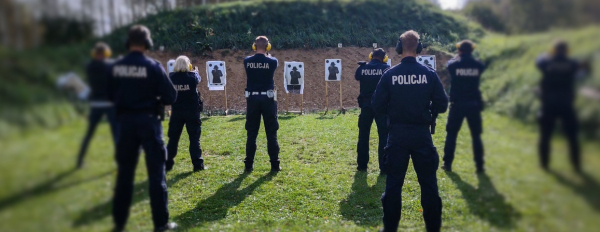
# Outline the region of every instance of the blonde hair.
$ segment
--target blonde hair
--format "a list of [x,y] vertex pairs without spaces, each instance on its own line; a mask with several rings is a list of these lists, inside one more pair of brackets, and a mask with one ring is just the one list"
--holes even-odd
[[400,40],[402,41],[402,46],[404,51],[409,52],[416,52],[420,38],[419,34],[415,31],[414,30],[410,30],[405,32],[400,36]]
[[191,70],[191,63],[190,59],[186,56],[183,55],[178,57],[177,58],[175,62],[173,71],[176,72],[190,72]]

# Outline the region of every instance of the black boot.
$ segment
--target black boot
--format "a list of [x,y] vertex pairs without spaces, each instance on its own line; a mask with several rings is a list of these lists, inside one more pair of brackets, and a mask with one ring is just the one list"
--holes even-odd
[[244,171],[245,173],[249,173],[253,171],[253,164],[251,163],[245,163],[245,167]]
[[167,160],[165,164],[165,170],[166,172],[170,172],[173,168],[174,164],[174,161],[171,161]]
[[198,164],[194,164],[193,172],[201,171],[206,169],[203,163],[204,162],[202,162]]
[[282,169],[279,164],[281,163],[279,162],[271,162],[271,172],[278,172],[282,170]]
[[174,222],[170,222],[161,227],[157,228],[156,227],[154,231],[159,232],[172,230],[177,229],[178,225]]

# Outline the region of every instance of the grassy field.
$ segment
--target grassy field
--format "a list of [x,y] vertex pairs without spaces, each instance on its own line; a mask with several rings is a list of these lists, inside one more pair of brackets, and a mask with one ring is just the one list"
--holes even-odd
[[[187,135],[182,136],[175,169],[167,175],[171,217],[186,231],[372,231],[382,225],[380,196],[384,189],[385,179],[377,174],[375,151],[371,148],[371,163],[368,173],[355,173],[355,152],[357,136],[357,110],[344,115],[330,115],[280,116],[281,129],[279,133],[283,171],[276,175],[270,175],[264,132],[260,134],[255,172],[242,175],[245,141],[244,116],[214,117],[204,119],[202,142],[208,171],[192,173],[189,161]],[[598,231],[600,211],[600,171],[596,168],[600,165],[599,146],[590,142],[584,145],[585,175],[575,175],[570,168],[562,139],[557,139],[550,173],[545,173],[537,168],[535,127],[523,124],[492,113],[486,113],[484,139],[486,147],[487,175],[477,176],[472,159],[468,129],[463,129],[459,137],[454,173],[438,172],[440,191],[443,202],[443,231]],[[54,130],[34,131],[0,141],[2,149],[0,203],[0,231],[108,231],[111,227],[111,198],[115,175],[112,146],[107,124],[101,125],[93,141],[83,170],[73,171],[77,149],[84,132],[85,121],[77,120]],[[136,175],[135,192],[128,229],[132,231],[148,231],[152,229],[145,169],[142,158]],[[414,171],[410,166],[403,192],[403,216],[400,227],[404,231],[424,231],[420,208],[420,191]],[[433,140],[439,150],[443,149],[445,118],[444,114],[439,121],[439,129]],[[370,147],[375,148],[376,138],[372,138]]]

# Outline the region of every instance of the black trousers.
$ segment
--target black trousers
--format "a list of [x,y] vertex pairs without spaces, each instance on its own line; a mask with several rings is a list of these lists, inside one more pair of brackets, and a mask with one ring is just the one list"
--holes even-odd
[[385,151],[384,149],[386,145],[388,136],[387,117],[384,115],[376,115],[371,106],[361,108],[361,112],[359,116],[358,123],[359,133],[357,147],[357,163],[359,169],[366,169],[368,165],[369,161],[369,143],[371,128],[373,121],[375,121],[377,128],[379,142],[378,143],[378,156],[379,168],[381,171],[385,171],[384,160]]
[[578,142],[578,120],[573,106],[566,106],[562,107],[543,107],[539,118],[540,128],[539,152],[541,167],[548,167],[549,162],[550,144],[551,137],[554,130],[556,121],[560,120],[569,143],[570,149],[570,157],[573,167],[577,170],[579,170],[581,165],[580,156],[580,150]]
[[180,137],[185,125],[189,138],[189,151],[191,160],[193,165],[196,166],[203,164],[202,152],[200,143],[201,131],[201,125],[200,112],[196,110],[173,111],[169,123],[168,135],[169,139],[167,146],[168,156],[166,163],[166,167],[172,167],[174,164],[174,159],[177,154]]
[[441,226],[442,202],[438,191],[436,171],[439,165],[439,157],[436,149],[433,144],[430,132],[428,125],[391,125],[388,142],[386,147],[385,164],[387,171],[385,191],[381,199],[383,206],[383,214],[384,231],[388,232],[397,230],[401,216],[402,202],[402,189],[404,182],[410,159],[412,158],[414,169],[416,173],[421,190],[421,203],[423,211],[423,215],[427,231],[440,231]]
[[167,223],[169,218],[168,207],[168,198],[165,174],[165,163],[167,156],[162,137],[162,126],[156,115],[142,114],[126,114],[118,116],[118,121],[120,125],[120,137],[117,143],[116,159],[118,168],[116,185],[113,202],[113,219],[116,227],[121,228],[125,226],[129,215],[129,210],[132,199],[135,172],[140,153],[140,144],[144,150],[146,165],[148,175],[149,191],[153,222],[155,227],[159,227],[163,226]]
[[106,115],[111,129],[113,140],[116,144],[118,137],[118,128],[115,111],[114,107],[91,107],[90,114],[88,118],[88,126],[87,131],[82,143],[80,150],[78,154],[78,164],[82,164],[89,144],[95,132],[97,126],[101,120],[104,115]]
[[446,127],[447,135],[445,143],[443,160],[446,166],[451,166],[454,159],[457,137],[465,118],[466,118],[471,134],[474,159],[477,169],[483,169],[484,165],[484,149],[481,135],[483,131],[481,114],[482,108],[482,102],[466,102],[464,103],[453,103],[450,109]]
[[261,121],[261,115],[264,122],[267,141],[268,154],[272,165],[279,165],[279,154],[280,148],[277,139],[277,131],[279,128],[279,124],[277,118],[277,102],[273,99],[263,95],[255,95],[247,97],[247,110],[245,127],[247,131],[246,156],[244,162],[248,165],[253,165],[257,147],[256,145],[256,141],[260,127]]

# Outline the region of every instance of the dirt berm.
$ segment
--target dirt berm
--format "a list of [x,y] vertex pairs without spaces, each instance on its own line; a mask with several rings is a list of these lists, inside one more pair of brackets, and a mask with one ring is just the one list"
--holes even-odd
[[[322,111],[326,109],[326,99],[329,98],[329,109],[340,109],[340,83],[342,87],[342,104],[346,109],[359,107],[356,99],[359,94],[359,82],[354,79],[354,75],[358,61],[366,61],[372,49],[368,48],[350,47],[346,48],[333,48],[314,50],[299,49],[289,50],[275,50],[270,52],[272,56],[276,57],[280,64],[275,73],[275,84],[278,90],[279,111],[286,111],[289,103],[289,111],[300,111],[301,95],[286,95],[283,86],[283,62],[288,61],[305,62],[305,84],[303,100],[304,112],[311,112]],[[195,56],[190,53],[179,54],[172,52],[151,52],[149,56],[160,61],[165,66],[169,59],[174,59],[179,55],[187,55],[191,60],[194,66],[198,67],[202,80],[199,89],[204,99],[206,110],[225,110],[225,91],[209,91],[207,86],[205,61],[217,60],[226,62],[227,82],[226,90],[227,96],[227,107],[230,111],[239,112],[245,112],[246,104],[244,96],[244,91],[246,84],[246,79],[243,64],[243,58],[253,54],[250,50],[217,50],[206,56]],[[326,85],[324,59],[342,59],[342,82],[328,82],[328,89],[329,97],[326,96],[325,85]],[[432,52],[425,49],[422,55],[436,55],[438,74],[446,86],[447,82],[447,73],[444,66],[451,57],[448,53]],[[392,65],[398,64],[400,58],[393,48],[387,48],[388,54],[392,61]]]

